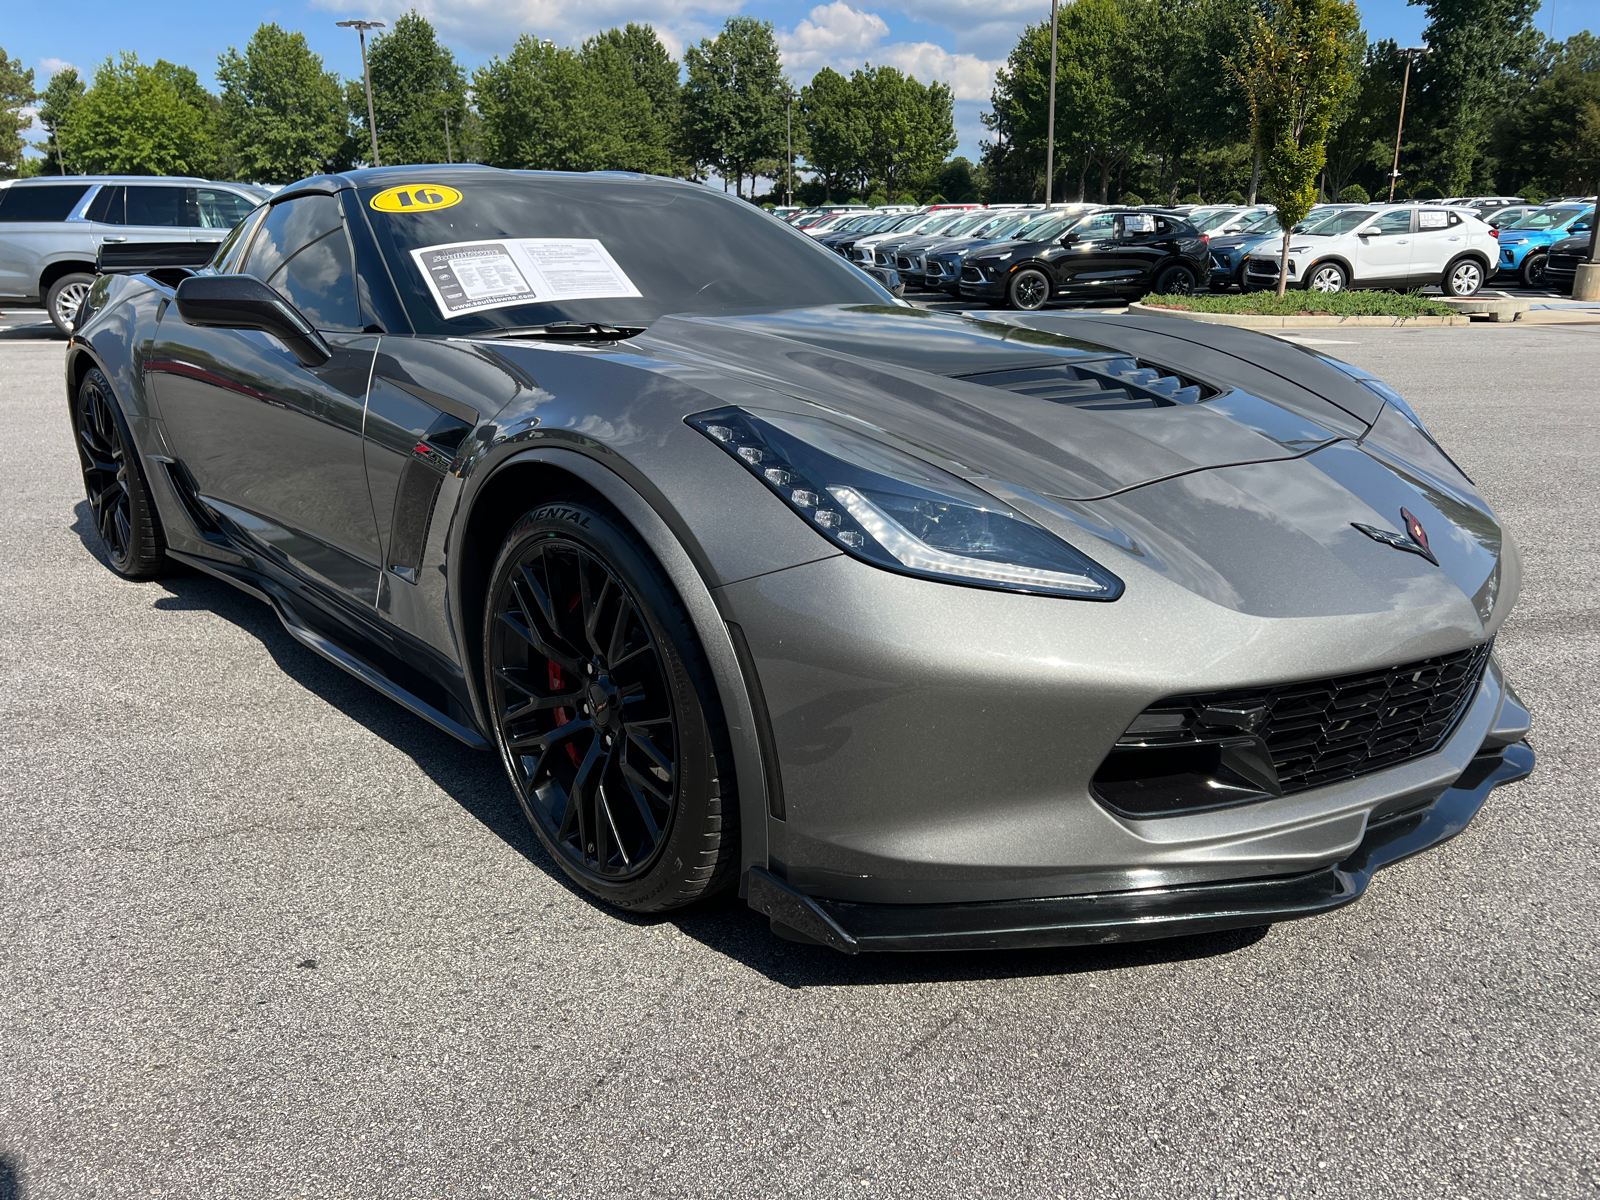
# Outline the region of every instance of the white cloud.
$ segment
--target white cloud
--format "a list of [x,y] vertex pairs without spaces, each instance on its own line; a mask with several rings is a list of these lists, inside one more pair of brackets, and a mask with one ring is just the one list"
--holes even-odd
[[[65,69],[77,69],[74,64],[62,59],[51,57],[46,57],[39,60],[39,66],[37,77],[47,80],[54,75]],[[84,73],[79,69],[80,76]]]
[[652,25],[669,51],[680,58],[684,45],[715,33],[723,19],[738,12],[745,0],[585,0],[584,4],[565,0],[312,0],[314,8],[392,22],[401,13],[414,8],[432,23],[446,43],[481,54],[504,54],[514,39],[524,33],[562,45],[574,45],[601,30],[634,22]]
[[956,49],[976,54],[1004,57],[1016,43],[1023,27],[1030,22],[1049,21],[1049,6],[1042,0],[885,0],[888,6],[916,20],[943,27],[954,35]]
[[951,52],[931,42],[903,42],[881,45],[891,29],[880,15],[853,9],[843,0],[816,7],[790,31],[777,33],[787,72],[801,84],[825,66],[847,73],[869,61],[898,68],[925,82],[937,79],[949,85],[958,101],[986,101],[990,94],[994,72],[1001,62],[981,59],[974,54]]

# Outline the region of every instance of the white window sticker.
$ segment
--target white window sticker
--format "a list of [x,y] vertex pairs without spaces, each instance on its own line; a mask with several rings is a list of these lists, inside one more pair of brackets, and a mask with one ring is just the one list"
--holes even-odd
[[1447,228],[1449,224],[1450,214],[1446,211],[1429,211],[1418,209],[1419,230]]
[[1146,233],[1153,232],[1155,228],[1154,216],[1148,214],[1131,214],[1124,217],[1124,233]]
[[443,316],[448,319],[476,312],[537,302],[574,299],[640,297],[641,293],[597,239],[509,239],[501,241],[467,242],[425,247],[411,251]]

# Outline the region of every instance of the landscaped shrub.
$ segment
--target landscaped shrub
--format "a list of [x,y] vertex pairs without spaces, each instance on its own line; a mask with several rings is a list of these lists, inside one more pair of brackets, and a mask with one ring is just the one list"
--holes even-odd
[[1187,205],[1197,205],[1205,203],[1202,198],[1198,193],[1191,192],[1183,197],[1181,203]]
[[1242,192],[1235,190],[1228,193],[1223,202],[1232,205],[1242,205],[1246,203],[1246,198]]
[[1141,206],[1147,203],[1142,197],[1135,194],[1130,193],[1125,195],[1121,198],[1120,203],[1127,206]]
[[1370,202],[1370,197],[1366,190],[1358,184],[1350,184],[1339,191],[1338,196],[1339,202],[1346,203],[1365,204]]

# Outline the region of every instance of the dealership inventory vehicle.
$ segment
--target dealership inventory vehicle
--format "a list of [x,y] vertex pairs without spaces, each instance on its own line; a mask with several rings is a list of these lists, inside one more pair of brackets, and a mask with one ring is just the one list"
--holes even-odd
[[[1246,926],[1321,913],[1357,898],[1376,869],[1458,833],[1494,787],[1529,771],[1528,719],[1490,651],[1522,578],[1514,541],[1400,396],[1355,367],[1263,335],[1160,318],[1019,313],[984,319],[899,306],[859,270],[748,204],[682,180],[434,166],[361,170],[292,184],[246,220],[198,274],[103,275],[90,292],[65,357],[66,399],[92,519],[113,570],[143,580],[176,559],[271,605],[291,636],[465,744],[498,754],[532,830],[574,883],[619,908],[655,913],[733,887],[783,936],[853,952],[1092,943]],[[1109,236],[1186,238],[1176,224],[1145,231],[1113,212]]]
[[1589,261],[1592,242],[1592,217],[1578,221],[1569,227],[1567,237],[1549,247],[1544,274],[1544,285],[1552,289],[1569,294],[1573,291],[1578,267]]
[[1543,287],[1548,248],[1564,238],[1576,223],[1590,219],[1594,211],[1594,204],[1555,204],[1536,209],[1515,222],[1500,228],[1498,266],[1500,272],[1515,275],[1525,287]]
[[[1281,242],[1281,231],[1273,208],[1252,210],[1254,215],[1242,220],[1229,231],[1209,234],[1207,247],[1211,262],[1211,268],[1208,285],[1212,290],[1224,290],[1243,287],[1245,263],[1252,250],[1267,245],[1275,238]],[[1329,206],[1317,206],[1297,228],[1302,230],[1325,214]]]
[[929,245],[922,252],[922,287],[958,296],[962,265],[967,254],[1000,241],[1020,237],[1035,240],[1058,236],[1094,206],[1075,204],[1029,211],[1024,213],[991,213],[977,223],[952,229],[950,236]]
[[1106,208],[1081,218],[1058,237],[1030,241],[1003,241],[964,256],[959,295],[1025,311],[1041,309],[1052,299],[1133,299],[1149,293],[1187,293],[1209,272],[1205,237],[1177,214],[1143,209]]
[[[1288,286],[1332,293],[1351,287],[1412,290],[1438,284],[1448,296],[1473,296],[1489,277],[1498,249],[1494,231],[1469,209],[1408,205],[1349,207],[1294,235],[1288,248]],[[1245,262],[1246,288],[1276,287],[1283,257],[1281,238],[1253,249]]]
[[59,331],[69,333],[82,299],[94,281],[96,259],[102,245],[183,242],[219,243],[269,193],[247,185],[214,183],[195,178],[136,176],[67,176],[20,180],[0,193],[0,305],[42,305]]

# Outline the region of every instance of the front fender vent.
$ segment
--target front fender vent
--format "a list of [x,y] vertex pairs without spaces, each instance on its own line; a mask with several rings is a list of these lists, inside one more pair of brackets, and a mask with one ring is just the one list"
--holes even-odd
[[1053,402],[1100,410],[1145,409],[1200,403],[1219,395],[1219,389],[1167,369],[1128,356],[1085,363],[1063,363],[958,376],[963,380]]

